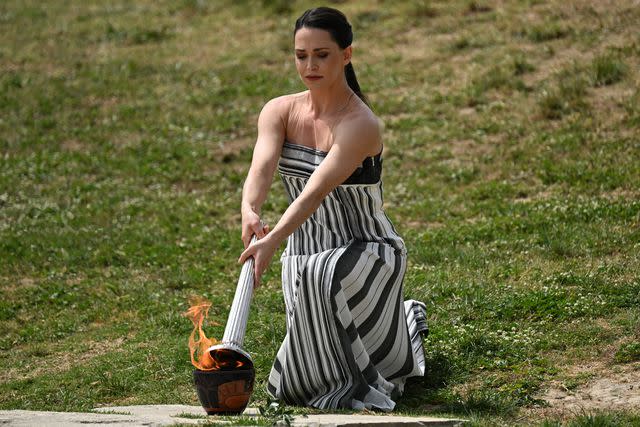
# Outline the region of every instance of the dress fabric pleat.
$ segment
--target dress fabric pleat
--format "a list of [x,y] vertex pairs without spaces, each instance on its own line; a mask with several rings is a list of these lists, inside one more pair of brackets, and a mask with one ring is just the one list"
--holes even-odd
[[[382,209],[381,154],[366,159],[350,178],[331,192],[316,211],[288,239],[286,248],[281,256],[283,293],[285,298],[287,332],[272,367],[267,385],[269,394],[290,404],[323,408],[340,408],[392,410],[396,405],[390,396],[402,394],[407,377],[424,375],[425,364],[421,336],[427,332],[425,306],[421,301],[403,300],[403,284],[407,254],[404,243]],[[277,167],[291,202],[302,192],[308,178],[328,153],[286,141]]]

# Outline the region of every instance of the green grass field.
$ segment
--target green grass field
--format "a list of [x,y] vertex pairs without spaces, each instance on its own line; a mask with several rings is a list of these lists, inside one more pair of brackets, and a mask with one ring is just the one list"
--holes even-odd
[[[600,378],[615,380],[640,377],[640,7],[633,0],[413,1],[330,1],[348,15],[355,29],[354,68],[375,112],[385,121],[384,183],[386,211],[407,243],[410,262],[404,284],[405,297],[423,300],[428,306],[427,376],[410,381],[397,413],[464,416],[475,425],[613,426],[640,425],[640,413],[622,402],[606,410],[594,403],[578,410],[549,404],[544,395],[553,388],[576,394]],[[314,3],[306,1],[63,1],[4,0],[0,6],[0,409],[88,410],[96,406],[153,403],[196,404],[187,345],[191,324],[183,315],[190,295],[201,295],[214,302],[206,332],[220,338],[239,272],[241,187],[250,163],[259,110],[270,97],[304,90],[293,65],[292,31],[295,18]],[[266,402],[265,381],[285,330],[278,255],[254,298],[246,342],[257,366],[257,385],[251,406]],[[288,204],[277,176],[263,212],[272,227]]]

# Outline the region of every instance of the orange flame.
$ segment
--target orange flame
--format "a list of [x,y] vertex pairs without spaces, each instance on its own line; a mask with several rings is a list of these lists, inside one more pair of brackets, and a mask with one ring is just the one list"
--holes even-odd
[[[194,328],[189,338],[189,346],[192,364],[198,369],[203,370],[214,370],[219,368],[217,364],[206,349],[220,342],[213,338],[207,338],[202,328],[203,322],[208,316],[208,311],[212,304],[203,298],[193,298],[191,301],[191,307],[183,314],[192,321]],[[198,333],[199,339],[195,338]]]
[[[192,365],[198,369],[204,371],[238,369],[248,369],[252,367],[252,362],[244,356],[235,351],[224,348],[220,348],[211,352],[207,351],[210,347],[222,343],[214,338],[207,338],[202,328],[203,322],[208,316],[208,311],[212,304],[205,299],[200,297],[192,297],[190,303],[191,307],[183,314],[192,321],[194,328],[189,337],[189,346]],[[198,334],[199,339],[196,339],[196,334]]]

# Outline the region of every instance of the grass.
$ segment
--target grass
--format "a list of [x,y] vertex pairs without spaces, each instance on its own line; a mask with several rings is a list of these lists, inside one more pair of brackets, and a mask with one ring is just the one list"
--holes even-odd
[[[406,240],[409,256],[404,295],[426,302],[431,335],[425,340],[427,376],[411,379],[396,412],[466,417],[475,425],[635,425],[638,416],[629,408],[545,416],[544,391],[557,380],[574,392],[592,380],[571,368],[597,362],[597,377],[615,377],[638,364],[640,200],[636,183],[640,181],[638,140],[640,119],[638,12],[630,0],[603,7],[597,1],[572,4],[551,0],[503,3],[460,1],[348,2],[339,4],[355,25],[354,65],[362,87],[385,124],[385,210]],[[310,2],[200,1],[114,3],[50,1],[44,4],[10,0],[0,5],[0,249],[0,409],[90,410],[96,406],[153,403],[197,404],[186,345],[191,323],[183,316],[190,295],[201,295],[213,301],[207,333],[220,338],[239,272],[235,261],[240,252],[239,211],[242,184],[250,163],[257,113],[268,98],[305,89],[295,74],[290,48],[293,23]],[[278,263],[274,262],[254,298],[246,341],[258,371],[252,407],[266,404],[265,380],[286,329]],[[272,227],[287,206],[287,197],[277,181],[262,212]]]
[[583,414],[578,416],[570,422],[565,424],[558,421],[546,421],[540,425],[543,427],[559,427],[565,425],[569,427],[630,427],[637,426],[640,422],[640,417],[636,415],[630,415],[622,413],[615,413],[603,413]]
[[615,355],[615,361],[619,363],[627,363],[629,362],[640,361],[640,341],[634,341],[636,342],[627,343],[621,346],[618,350]]
[[627,72],[627,67],[624,61],[618,57],[610,54],[605,55],[601,55],[595,58],[594,59],[592,65],[592,79],[595,86],[604,86],[616,83],[623,79]]

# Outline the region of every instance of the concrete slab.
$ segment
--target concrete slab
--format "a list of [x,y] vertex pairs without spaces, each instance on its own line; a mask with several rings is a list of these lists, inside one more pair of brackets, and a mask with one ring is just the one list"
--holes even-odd
[[[214,421],[218,417],[208,417],[200,406],[176,405],[138,405],[134,406],[105,407],[93,409],[95,412],[86,413],[13,410],[0,410],[0,425],[19,426],[86,427],[87,424],[107,424],[114,427],[151,426],[169,426],[177,424],[199,424]],[[295,417],[292,425],[298,427],[306,426],[313,427],[359,426],[368,427],[416,427],[420,426],[439,427],[448,427],[461,426],[464,421],[457,419],[448,419],[429,417],[409,417],[393,415],[329,414],[317,414],[305,417],[299,416]],[[259,412],[254,408],[248,408],[242,415],[249,416],[258,416]]]
[[[168,426],[176,424],[198,424],[206,421],[206,414],[200,407],[181,405],[147,405],[138,407],[99,408],[93,413],[35,411],[17,410],[6,410],[0,411],[0,426],[24,426],[85,427],[89,424],[107,424],[111,427],[154,426]],[[177,415],[184,415],[184,418]],[[198,409],[197,413],[194,409]]]
[[370,415],[348,414],[318,414],[305,417],[296,417],[291,426],[302,427],[336,427],[340,426],[377,427],[420,427],[424,426],[433,427],[457,427],[463,425],[464,420],[454,419],[448,419],[429,417],[414,417],[391,415]]

